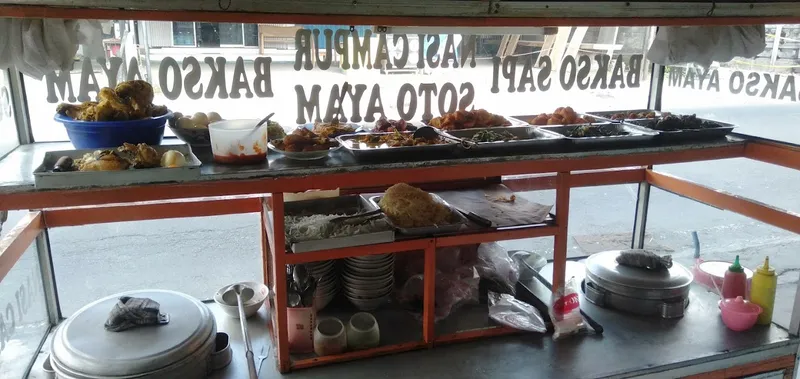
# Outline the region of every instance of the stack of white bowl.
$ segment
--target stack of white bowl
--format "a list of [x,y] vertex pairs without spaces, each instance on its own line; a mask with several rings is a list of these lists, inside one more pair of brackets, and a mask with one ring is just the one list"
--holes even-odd
[[383,254],[348,258],[344,259],[344,263],[341,278],[345,296],[352,303],[360,310],[367,311],[376,309],[388,299],[393,289],[394,281],[394,254]]
[[321,310],[332,301],[339,291],[340,287],[338,274],[335,265],[335,261],[331,260],[327,261],[313,262],[305,264],[308,270],[317,281],[317,287],[315,293],[314,304],[315,310]]

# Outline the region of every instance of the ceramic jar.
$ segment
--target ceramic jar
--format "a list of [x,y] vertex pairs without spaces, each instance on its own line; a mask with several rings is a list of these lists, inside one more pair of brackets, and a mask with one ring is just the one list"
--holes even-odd
[[347,334],[344,326],[342,322],[335,318],[320,319],[314,331],[314,351],[319,356],[338,354],[344,352],[347,347]]
[[347,326],[347,340],[349,348],[353,350],[367,349],[377,347],[380,341],[380,332],[378,324],[375,318],[372,314],[365,312],[361,312],[353,315],[350,319]]

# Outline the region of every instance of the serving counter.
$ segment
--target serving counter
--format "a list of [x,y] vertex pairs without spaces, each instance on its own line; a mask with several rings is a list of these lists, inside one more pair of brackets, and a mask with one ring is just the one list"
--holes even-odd
[[[653,144],[639,147],[595,150],[566,149],[523,155],[465,157],[421,161],[360,163],[340,151],[320,163],[297,163],[270,156],[268,164],[257,167],[228,167],[206,162],[199,179],[175,183],[57,190],[36,190],[31,172],[39,164],[45,151],[64,149],[64,143],[22,145],[0,162],[0,209],[32,210],[0,243],[0,280],[40,232],[48,228],[125,221],[261,212],[263,277],[274,293],[269,309],[272,351],[279,372],[419,349],[485,337],[518,334],[516,330],[489,322],[485,307],[452,316],[450,321],[434,322],[436,248],[523,238],[554,236],[553,286],[563,286],[569,268],[567,258],[567,234],[570,188],[577,187],[637,183],[644,189],[651,185],[722,209],[726,209],[793,232],[800,232],[798,215],[654,171],[652,165],[743,157],[800,169],[800,147],[736,134],[708,142]],[[418,362],[405,368],[408,375],[458,377],[481,372],[507,373],[509,378],[528,370],[542,377],[624,377],[642,375],[673,377],[713,372],[711,377],[730,376],[722,369],[739,367],[741,375],[792,369],[799,340],[775,325],[737,334],[723,328],[712,296],[694,287],[685,318],[675,321],[652,320],[600,309],[583,300],[582,308],[606,328],[606,335],[580,337],[553,343],[549,336],[529,335],[500,338],[479,344],[469,344],[339,366],[328,371],[304,370],[300,376],[336,376],[356,371],[379,377],[388,364],[409,360]],[[361,193],[380,190],[399,182],[411,183],[425,189],[452,189],[499,182],[516,191],[556,188],[555,219],[549,223],[402,240],[383,244],[291,254],[284,247],[284,193],[337,188],[346,193]],[[424,294],[422,321],[409,322],[402,339],[387,341],[375,348],[321,357],[288,354],[286,265],[368,255],[424,251]],[[391,328],[406,323],[396,319],[399,310],[377,320]],[[455,362],[450,352],[468,352],[473,359]],[[261,378],[275,376],[272,365],[265,364]],[[639,207],[647,203],[640,190]],[[203,152],[197,152],[202,161],[210,162]]]

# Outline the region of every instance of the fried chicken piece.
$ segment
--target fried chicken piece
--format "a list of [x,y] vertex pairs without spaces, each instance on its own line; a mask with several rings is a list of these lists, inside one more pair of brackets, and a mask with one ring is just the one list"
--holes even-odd
[[118,96],[124,100],[132,109],[131,116],[132,119],[139,119],[148,117],[148,110],[151,105],[154,98],[154,92],[151,84],[142,80],[134,80],[119,83],[114,90]]
[[128,143],[124,143],[123,146],[117,147],[117,152],[131,163],[134,168],[148,168],[159,167],[161,158],[160,154],[152,147],[146,144],[142,143],[135,145]]
[[130,165],[128,161],[119,156],[114,150],[98,150],[94,152],[85,154],[78,162],[78,169],[81,171],[119,171],[128,169]]
[[96,114],[93,121],[123,121],[132,119],[132,110],[111,88],[105,87],[100,90],[97,97],[99,103],[96,107]]
[[84,102],[80,104],[74,104],[62,103],[57,106],[56,112],[76,120],[86,120],[90,121],[94,119],[94,112],[93,108],[99,103],[96,102]]
[[151,104],[147,112],[149,117],[158,117],[168,113],[169,111],[167,107],[163,105],[153,105]]

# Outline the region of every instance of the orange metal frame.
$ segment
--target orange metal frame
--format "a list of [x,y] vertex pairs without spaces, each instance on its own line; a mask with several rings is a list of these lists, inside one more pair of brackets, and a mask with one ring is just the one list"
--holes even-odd
[[441,26],[500,27],[553,26],[684,26],[784,24],[792,24],[800,21],[797,17],[699,17],[685,18],[649,17],[606,17],[602,18],[548,17],[530,18],[510,17],[416,17],[381,15],[324,15],[249,13],[243,12],[141,10],[76,8],[64,7],[13,5],[0,5],[0,17],[15,18],[55,18],[178,21],[234,22],[239,23],[278,23],[340,25],[425,26]]
[[[264,280],[273,290],[271,331],[277,350],[278,367],[281,372],[379,355],[430,347],[436,345],[518,332],[504,327],[487,328],[436,336],[434,319],[436,248],[510,239],[554,236],[554,288],[564,285],[570,190],[577,187],[647,182],[657,187],[722,209],[726,209],[800,234],[800,215],[647,169],[650,165],[738,157],[747,157],[800,170],[800,149],[784,144],[769,142],[748,142],[741,145],[692,151],[638,154],[578,159],[548,159],[526,162],[513,162],[324,175],[312,177],[290,177],[175,185],[151,185],[110,190],[56,191],[6,195],[0,196],[0,209],[45,209],[30,214],[0,242],[0,281],[43,228],[182,217],[195,217],[254,212],[261,212],[263,270]],[[511,175],[501,181],[514,191],[556,189],[554,223],[485,232],[409,240],[370,246],[328,250],[289,255],[285,249],[283,192],[344,187],[345,192],[358,193],[367,188],[379,188],[402,181],[443,189],[449,185],[459,188],[467,183],[490,182],[503,175]],[[372,254],[396,253],[424,250],[424,293],[422,327],[423,340],[337,355],[292,361],[288,350],[286,265]],[[187,196],[200,198],[175,200]]]

